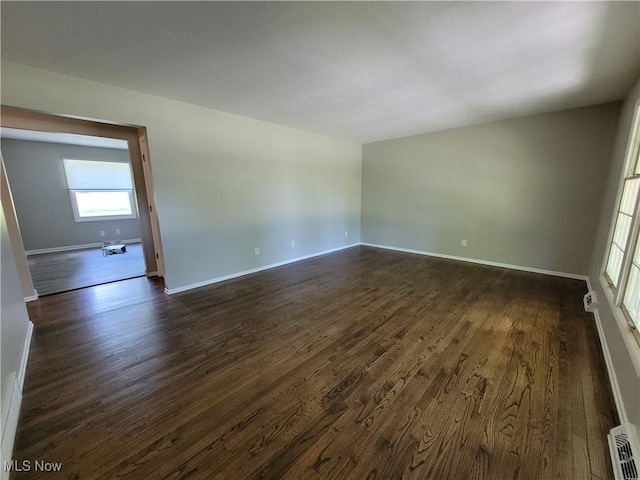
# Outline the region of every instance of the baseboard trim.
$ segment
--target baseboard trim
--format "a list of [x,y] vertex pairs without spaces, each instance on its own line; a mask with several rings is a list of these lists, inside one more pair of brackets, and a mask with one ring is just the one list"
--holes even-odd
[[[12,458],[14,443],[17,431],[20,410],[22,399],[22,395],[15,372],[11,372],[12,377],[10,382],[11,390],[9,397],[9,402],[2,426],[2,436],[0,448],[1,454],[1,460],[3,467],[5,461],[10,462]],[[2,467],[0,477],[2,480],[9,479],[10,471]]]
[[595,322],[608,373],[611,387],[620,423],[628,423],[628,417],[623,402],[618,380],[614,369],[610,351],[605,340],[602,324],[597,307],[594,311]]
[[157,271],[147,272],[145,271],[146,278],[147,277],[154,277],[159,276],[159,272]]
[[32,340],[34,324],[29,320],[27,333],[21,359],[20,369],[18,373],[17,379],[19,384],[20,390],[22,393],[25,378],[29,355],[31,340]]
[[[618,379],[614,369],[613,362],[608,344],[607,344],[601,319],[597,306],[593,312],[599,339],[605,362],[616,407],[620,423],[628,423],[628,416],[623,401]],[[593,291],[593,287],[590,278],[587,278],[587,286],[589,291]]]
[[[42,249],[38,249],[30,250],[25,251],[26,255],[34,255],[50,253],[54,253],[68,251],[79,250],[98,247],[102,247],[102,242],[97,242],[95,243],[85,244],[68,246],[56,247]],[[130,239],[121,241],[126,244],[141,243],[140,237],[135,239]]]
[[287,260],[248,270],[243,271],[191,284],[180,287],[170,289],[166,288],[164,290],[165,293],[170,295],[217,283],[270,269],[289,264],[312,258],[336,252],[342,250],[354,247],[359,245],[359,243],[355,243],[316,253]]
[[34,294],[30,296],[24,297],[24,299],[25,303],[26,303],[39,300],[39,294],[38,296],[37,291],[34,290]]
[[361,242],[360,245],[365,246],[415,254],[466,262],[515,270],[561,277],[587,281],[589,276],[570,273],[554,271],[522,266],[489,261],[443,254],[419,250],[409,249],[384,245]]
[[[18,372],[11,372],[9,404],[2,420],[2,436],[0,446],[1,463],[3,466],[5,461],[11,461],[12,457],[14,443],[17,431],[19,417],[22,399],[22,395],[28,360],[31,340],[33,332],[33,323],[29,322],[20,364]],[[9,472],[2,468],[0,479],[9,479]]]

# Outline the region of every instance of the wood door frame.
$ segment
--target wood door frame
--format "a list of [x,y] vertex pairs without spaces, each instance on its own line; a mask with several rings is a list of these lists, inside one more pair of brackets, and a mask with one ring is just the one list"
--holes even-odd
[[[138,208],[138,218],[146,268],[145,272],[148,277],[157,276],[164,276],[163,255],[148,148],[146,132],[146,128],[141,126],[118,124],[99,120],[52,114],[10,106],[0,105],[0,126],[8,128],[27,130],[84,135],[125,140],[128,144],[133,174],[136,201]],[[25,252],[17,223],[9,226],[12,242],[19,239],[21,251]],[[11,195],[2,195],[2,205],[6,212],[15,211]],[[22,285],[30,284],[33,289],[30,273],[28,278],[19,266]],[[26,265],[26,257],[23,253],[16,257],[16,262],[20,264],[23,257]],[[38,299],[33,297],[33,291],[30,296],[25,293],[25,300]]]
[[7,225],[7,229],[12,250],[20,280],[21,288],[26,302],[37,300],[38,296],[33,284],[30,270],[28,264],[18,221],[10,188],[2,155],[0,152],[0,189],[1,201]]

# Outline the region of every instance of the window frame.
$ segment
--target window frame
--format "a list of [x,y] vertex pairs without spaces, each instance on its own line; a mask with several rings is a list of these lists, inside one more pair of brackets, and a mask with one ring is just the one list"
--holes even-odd
[[624,303],[624,299],[627,289],[634,257],[636,253],[636,249],[640,249],[640,192],[637,193],[632,213],[631,222],[616,287],[608,274],[607,269],[609,259],[614,242],[614,236],[623,197],[624,186],[628,180],[640,178],[640,149],[640,100],[635,104],[633,120],[625,154],[624,167],[618,185],[616,200],[616,207],[612,215],[606,250],[601,268],[600,279],[602,286],[624,338],[626,344],[635,360],[640,359],[640,318],[636,324]]
[[[75,223],[138,219],[138,214],[133,174],[130,162],[115,161],[64,157],[62,160],[67,190],[69,193]],[[81,193],[88,192],[127,192],[128,194],[130,208],[132,213],[121,215],[106,215],[80,216],[80,211],[75,193]],[[128,173],[128,177],[126,182],[118,181],[110,185],[99,181],[97,186],[94,182],[90,182],[82,181],[80,186],[76,180],[72,186],[69,175],[72,170],[67,170],[69,161],[71,165],[84,162],[110,164],[127,165]],[[116,185],[120,188],[109,188]]]

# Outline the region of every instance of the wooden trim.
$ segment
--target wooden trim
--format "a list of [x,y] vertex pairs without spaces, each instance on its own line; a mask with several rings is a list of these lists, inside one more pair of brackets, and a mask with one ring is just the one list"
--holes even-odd
[[141,127],[139,130],[139,142],[142,158],[142,163],[144,174],[145,184],[147,188],[148,196],[151,230],[154,242],[154,246],[156,259],[156,267],[155,275],[160,276],[164,276],[164,259],[162,243],[160,233],[159,219],[157,213],[157,202],[155,197],[155,193],[152,187],[153,181],[153,174],[151,168],[151,162],[146,129]]
[[[120,125],[108,122],[57,114],[52,114],[3,105],[0,108],[0,125],[4,127],[20,129],[85,135],[126,140],[128,144],[132,168],[136,200],[138,207],[138,217],[145,261],[147,270],[152,271],[158,270],[155,252],[160,248],[154,244],[154,236],[151,223],[148,198],[155,198],[151,179],[145,179],[139,136],[139,129],[144,127],[129,125]],[[156,236],[160,240],[160,232]]]
[[0,193],[2,206],[6,220],[8,233],[14,258],[20,281],[22,291],[25,299],[34,295],[34,290],[33,283],[27,260],[26,255],[11,191],[1,153],[0,154]]

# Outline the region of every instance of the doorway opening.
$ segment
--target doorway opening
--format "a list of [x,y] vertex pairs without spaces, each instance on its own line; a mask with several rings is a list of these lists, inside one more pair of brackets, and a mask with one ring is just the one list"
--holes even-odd
[[7,191],[1,196],[5,215],[14,216],[12,242],[26,301],[35,300],[39,296],[142,276],[164,276],[162,255],[145,127],[125,126],[58,116],[3,106],[0,133],[2,144],[2,179]]
[[127,141],[89,136],[0,128],[1,145],[6,170],[34,288],[40,296],[146,275],[128,146]]

